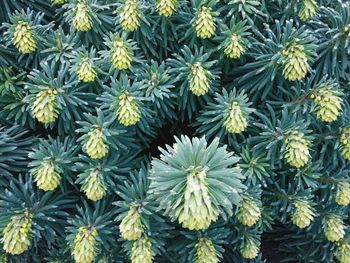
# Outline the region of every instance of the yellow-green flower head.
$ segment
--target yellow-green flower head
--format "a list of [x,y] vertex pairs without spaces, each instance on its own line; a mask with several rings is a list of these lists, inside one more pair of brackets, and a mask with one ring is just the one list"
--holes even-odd
[[113,44],[113,47],[111,53],[111,61],[113,65],[116,69],[121,70],[127,69],[131,67],[132,58],[132,54],[126,45],[126,43],[122,40],[115,40]]
[[101,128],[94,128],[88,133],[89,137],[89,138],[84,145],[84,149],[91,159],[100,159],[104,157],[108,154],[109,148],[108,144],[106,142],[105,136]]
[[292,215],[292,220],[293,224],[302,229],[307,227],[310,225],[314,218],[315,214],[312,209],[312,208],[308,203],[307,201],[302,200],[298,200],[294,202],[295,211]]
[[96,71],[93,66],[90,60],[88,59],[89,58],[85,59],[78,65],[77,70],[78,79],[83,82],[87,83],[88,82],[93,82],[95,79],[97,75]]
[[210,38],[214,35],[216,27],[215,20],[212,14],[212,9],[209,7],[202,7],[198,10],[195,25],[195,29],[197,36],[198,37],[204,39]]
[[66,0],[52,0],[52,3],[56,5],[62,5],[68,1]]
[[190,170],[187,176],[187,181],[185,190],[184,195],[184,205],[177,207],[176,212],[176,217],[178,218],[178,222],[185,228],[192,230],[200,230],[208,228],[210,224],[218,218],[219,212],[218,208],[214,206],[211,199],[209,195],[209,190],[207,186],[206,177],[206,171],[193,168],[194,169]]
[[350,37],[350,24],[346,26],[345,26],[343,30],[343,32],[348,36],[346,37]]
[[255,241],[251,239],[247,239],[243,246],[240,250],[240,252],[243,258],[248,259],[252,259],[256,258],[258,254],[260,249],[258,245]]
[[284,157],[289,164],[294,167],[299,168],[303,167],[304,166],[308,163],[310,156],[309,150],[309,146],[310,142],[305,139],[304,138],[304,134],[300,132],[294,131],[286,138],[285,142],[287,146],[284,155]]
[[335,198],[336,203],[343,206],[346,206],[350,204],[350,184],[347,182],[340,182],[338,186],[338,187]]
[[302,80],[306,76],[309,69],[308,59],[305,50],[304,46],[302,44],[292,43],[286,48],[282,51],[282,55],[284,56],[283,63],[283,74],[284,78],[290,81]]
[[140,239],[143,233],[143,228],[141,220],[141,216],[139,212],[139,207],[135,206],[130,208],[127,215],[124,217],[119,227],[120,229],[121,235],[124,239],[132,241],[135,240]]
[[32,225],[32,214],[26,212],[22,215],[15,215],[11,217],[11,221],[7,225],[3,231],[3,236],[2,240],[3,244],[3,249],[8,253],[12,255],[18,255],[28,250],[31,244],[31,240],[30,233]]
[[74,10],[73,26],[74,26],[77,31],[84,32],[88,31],[92,29],[92,19],[87,6],[86,3],[82,2],[81,2],[77,4]]
[[33,113],[34,117],[36,117],[39,122],[46,124],[50,123],[55,121],[58,116],[59,110],[57,109],[56,102],[56,96],[58,93],[56,89],[50,88],[51,89],[44,90],[39,92],[36,96],[36,98],[31,108],[31,109]]
[[225,55],[229,58],[234,59],[238,59],[244,54],[246,50],[245,45],[241,37],[235,33],[233,33],[230,38],[230,40],[227,44],[224,50]]
[[195,263],[217,263],[219,262],[219,258],[215,248],[211,240],[204,238],[199,238],[197,244],[195,245],[196,251],[196,256]]
[[237,218],[239,222],[246,226],[253,226],[260,219],[261,215],[261,210],[259,206],[251,200],[247,199],[243,199],[242,205],[241,206],[237,214]]
[[12,42],[19,52],[26,54],[31,53],[35,51],[37,47],[37,41],[33,33],[32,29],[28,23],[23,21],[20,21],[16,27],[15,30],[12,40]]
[[136,0],[125,0],[120,13],[120,23],[124,31],[132,32],[134,31],[139,27],[140,23],[140,17],[138,5],[138,1]]
[[61,178],[61,175],[58,173],[52,160],[48,159],[45,159],[41,164],[35,171],[33,174],[34,176],[34,180],[36,183],[39,189],[46,191],[54,190],[55,189],[59,186]]
[[338,217],[334,216],[331,216],[326,219],[326,225],[324,233],[327,240],[333,242],[339,241],[340,240],[344,237],[345,233],[345,228],[346,228],[342,220]]
[[192,65],[192,72],[191,77],[189,83],[189,88],[192,93],[197,96],[201,96],[206,94],[209,90],[211,81],[210,80],[209,74],[207,70],[198,62],[197,62]]
[[303,0],[303,3],[300,11],[299,14],[300,19],[305,22],[312,18],[314,15],[315,17],[318,7],[316,0]]
[[316,117],[320,120],[326,122],[332,122],[336,120],[340,114],[341,109],[341,105],[342,99],[331,89],[325,88],[323,88],[319,90],[318,89],[317,94],[312,94],[311,97],[313,100],[316,106]]
[[82,187],[82,188],[88,199],[95,201],[101,200],[106,194],[107,190],[107,188],[105,184],[103,179],[103,175],[99,169],[93,169],[90,171],[90,175],[86,178]]
[[335,255],[339,262],[340,263],[350,263],[350,243],[347,241],[345,240],[338,243],[337,244],[337,250]]
[[226,118],[223,125],[227,131],[228,132],[234,134],[243,132],[247,127],[247,121],[242,112],[241,107],[237,102],[233,102],[229,107],[229,113]]
[[123,94],[119,96],[119,100],[117,112],[116,111],[117,117],[119,122],[125,126],[130,126],[134,125],[139,122],[141,118],[141,114],[135,98],[132,96],[127,93],[129,92],[124,92]]
[[172,15],[175,12],[177,4],[177,0],[157,0],[156,3],[156,7],[157,11],[161,16],[168,17]]
[[72,255],[76,263],[91,263],[94,261],[97,254],[97,241],[96,239],[98,235],[97,230],[89,226],[83,226],[81,227],[80,227],[78,232],[75,237],[74,244],[74,249],[73,247]]
[[341,154],[345,159],[350,160],[350,127],[347,127],[342,129],[342,133],[340,139],[340,150]]
[[139,239],[138,240],[133,242],[131,254],[131,262],[134,263],[152,263],[155,253],[154,253],[152,248],[152,244],[148,238],[149,237],[144,236]]

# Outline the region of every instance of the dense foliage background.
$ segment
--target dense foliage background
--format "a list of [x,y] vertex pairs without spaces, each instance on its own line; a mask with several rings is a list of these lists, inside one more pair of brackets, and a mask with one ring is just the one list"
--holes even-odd
[[320,0],[27,0],[1,0],[0,7],[0,226],[1,239],[0,262],[130,262],[134,263],[163,262],[192,262],[203,263],[226,262],[350,262],[349,206],[350,202],[350,109],[349,105],[350,55],[350,1]]

